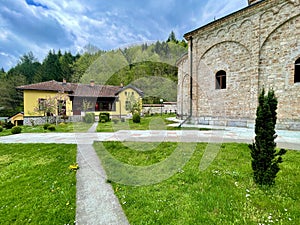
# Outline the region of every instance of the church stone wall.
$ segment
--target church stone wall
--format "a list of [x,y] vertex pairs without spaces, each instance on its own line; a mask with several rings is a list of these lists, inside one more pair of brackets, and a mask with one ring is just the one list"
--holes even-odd
[[186,54],[177,62],[178,72],[178,77],[177,98],[177,114],[180,115],[181,119],[184,119],[188,117],[190,108],[190,82],[188,54]]
[[[254,123],[258,96],[262,88],[273,88],[278,99],[278,128],[300,129],[300,83],[294,84],[294,61],[300,57],[300,17],[300,0],[265,0],[258,4],[252,5],[243,10],[189,33],[185,37],[193,43],[193,48],[188,59],[192,58],[193,78],[193,104],[192,111],[193,121],[200,124],[244,126],[252,127]],[[226,89],[215,89],[215,74],[221,70],[226,71]],[[178,90],[188,93],[189,83],[179,84]],[[182,70],[189,67],[191,61],[187,61]],[[183,72],[179,75],[190,73],[188,69]],[[186,100],[178,100],[179,105]],[[178,98],[182,97],[179,91]]]

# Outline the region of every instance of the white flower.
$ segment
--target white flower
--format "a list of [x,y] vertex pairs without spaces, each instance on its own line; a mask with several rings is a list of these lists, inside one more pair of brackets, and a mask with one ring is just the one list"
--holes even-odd
[[250,194],[246,194],[246,198],[250,197]]
[[285,210],[284,208],[285,212],[289,211],[285,208]]
[[247,192],[249,193],[250,192],[247,188],[246,191]]
[[290,221],[293,219],[289,218],[288,217],[289,221]]

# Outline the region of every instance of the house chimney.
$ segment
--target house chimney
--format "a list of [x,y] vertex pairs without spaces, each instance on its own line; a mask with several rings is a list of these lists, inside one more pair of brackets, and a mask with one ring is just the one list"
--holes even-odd
[[67,82],[66,80],[67,79],[63,78],[63,82],[62,82],[64,86]]
[[120,87],[123,87],[124,86],[122,82],[120,83]]
[[263,0],[248,0],[248,5],[251,5],[261,1]]
[[90,86],[93,87],[94,87],[95,83],[95,81],[94,80],[90,80]]

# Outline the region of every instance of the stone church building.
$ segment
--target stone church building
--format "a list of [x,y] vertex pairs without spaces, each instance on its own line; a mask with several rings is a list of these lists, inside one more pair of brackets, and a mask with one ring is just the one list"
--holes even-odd
[[253,127],[255,122],[257,104],[259,94],[264,86],[267,91],[272,88],[278,99],[278,112],[277,128],[300,130],[300,0],[248,0],[249,5],[245,8],[185,34],[185,38],[189,44],[189,52],[177,61],[178,71],[178,85],[177,110],[179,117],[190,121],[196,124]]

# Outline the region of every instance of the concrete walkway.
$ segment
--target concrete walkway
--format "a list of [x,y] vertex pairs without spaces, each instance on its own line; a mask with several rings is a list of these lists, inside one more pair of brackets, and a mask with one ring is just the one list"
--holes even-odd
[[78,146],[77,161],[80,167],[76,175],[77,180],[76,189],[76,224],[81,225],[130,225],[115,194],[111,185],[106,182],[107,176],[95,151],[91,144],[79,144]]
[[[77,181],[76,186],[76,224],[81,225],[130,225],[117,198],[111,185],[106,182],[107,176],[103,167],[93,147],[92,142],[77,145],[77,162],[81,168],[77,172],[76,177]],[[97,120],[88,131],[88,133],[95,133],[98,124]],[[81,142],[85,142],[84,138]]]

